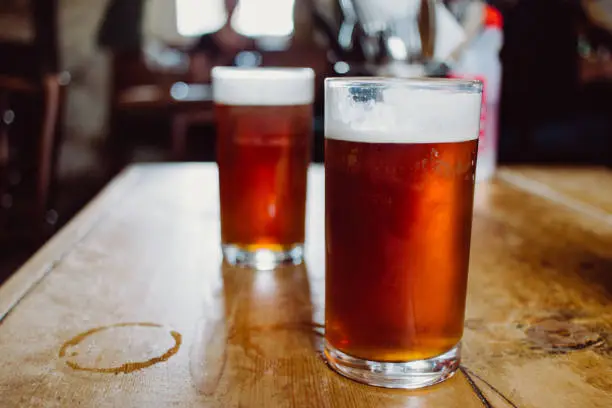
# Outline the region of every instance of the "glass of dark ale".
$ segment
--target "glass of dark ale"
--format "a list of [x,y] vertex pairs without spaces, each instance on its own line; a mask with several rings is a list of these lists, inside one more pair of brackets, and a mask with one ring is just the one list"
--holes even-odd
[[217,160],[219,172],[222,252],[227,263],[262,269],[271,269],[282,263],[300,264],[303,260],[303,249],[305,234],[305,218],[307,171],[311,156],[312,132],[312,105],[314,97],[314,72],[307,68],[247,68],[217,67],[212,70],[213,94],[217,132]]
[[476,81],[430,79],[335,78],[325,80],[325,214],[326,230],[325,356],[330,366],[342,375],[366,384],[392,388],[420,388],[440,382],[452,376],[459,366],[464,317],[472,219],[474,184],[482,91],[482,84]]

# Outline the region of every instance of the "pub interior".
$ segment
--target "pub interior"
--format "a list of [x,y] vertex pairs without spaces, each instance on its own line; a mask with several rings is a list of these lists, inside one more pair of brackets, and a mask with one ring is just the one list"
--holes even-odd
[[[324,163],[324,84],[325,78],[379,76],[404,77],[459,77],[485,79],[487,138],[499,139],[489,147],[501,168],[520,166],[584,168],[609,168],[612,162],[612,7],[605,1],[573,0],[407,0],[371,2],[358,0],[2,0],[0,10],[0,284],[8,279],[112,180],[135,163],[215,162],[217,145],[211,73],[215,66],[258,67],[309,67],[315,72],[312,163]],[[419,11],[384,26],[386,16],[394,14],[393,8]],[[475,9],[481,10],[475,23],[472,18]]]
[[[2,115],[1,279],[5,279],[126,165],[133,162],[168,161],[215,161],[215,141],[210,86],[210,70],[214,65],[310,67],[316,71],[313,162],[323,162],[323,79],[331,76],[375,75],[370,56],[359,47],[361,31],[348,32],[352,19],[345,2],[329,0],[133,0],[129,1],[7,0],[0,5],[0,88]],[[576,1],[524,1],[501,0],[489,2],[503,15],[503,45],[498,53],[501,64],[501,95],[499,105],[499,159],[501,163],[533,163],[610,164],[610,78],[612,74],[610,20],[605,10]],[[449,10],[470,2],[458,0],[448,2]],[[41,127],[53,127],[44,133],[39,132]],[[36,89],[42,80],[47,87]],[[44,106],[47,97],[53,106]]]

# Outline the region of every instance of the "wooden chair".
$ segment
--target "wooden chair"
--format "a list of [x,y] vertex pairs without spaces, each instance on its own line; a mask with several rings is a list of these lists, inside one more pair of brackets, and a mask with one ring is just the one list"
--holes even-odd
[[189,79],[185,73],[163,72],[155,72],[146,65],[140,50],[122,52],[111,53],[111,94],[109,110],[110,114],[110,131],[108,137],[108,148],[109,164],[112,176],[128,163],[133,143],[128,134],[122,131],[122,120],[131,115],[139,115],[149,117],[161,115],[168,118],[170,123],[170,151],[173,160],[183,160],[186,156],[186,135],[191,121],[196,117],[198,122],[212,122],[212,93],[209,85],[186,83]]
[[[28,0],[26,11],[22,10],[18,17],[7,20],[18,27],[0,26],[0,180],[0,225],[30,239],[41,240],[49,230],[49,224],[56,222],[57,214],[49,213],[55,177],[61,131],[61,120],[65,96],[65,88],[69,81],[69,75],[60,71],[58,37],[58,0]],[[29,34],[11,39],[12,30],[25,29]]]

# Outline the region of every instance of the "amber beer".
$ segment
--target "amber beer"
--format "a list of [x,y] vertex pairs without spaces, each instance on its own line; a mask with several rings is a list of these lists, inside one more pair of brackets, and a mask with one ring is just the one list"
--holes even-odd
[[463,327],[470,242],[480,102],[480,84],[475,82],[427,80],[419,81],[373,80],[331,80],[326,83],[326,141],[325,148],[326,186],[326,356],[334,369],[351,378],[374,385],[402,388],[416,388],[439,382],[451,375],[458,366],[459,348]]
[[313,71],[309,69],[245,69],[224,67],[213,69],[213,88],[217,129],[217,159],[219,170],[222,246],[225,258],[232,264],[243,264],[264,269],[271,268],[282,262],[301,263],[304,239],[307,168],[310,160],[312,128]]

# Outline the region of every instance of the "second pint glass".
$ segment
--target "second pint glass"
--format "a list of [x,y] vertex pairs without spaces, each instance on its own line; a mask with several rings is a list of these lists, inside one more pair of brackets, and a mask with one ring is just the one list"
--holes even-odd
[[212,70],[213,95],[217,128],[217,160],[219,169],[222,249],[225,259],[232,264],[241,264],[261,269],[270,269],[283,262],[302,263],[304,237],[307,170],[311,154],[312,122],[312,104],[314,96],[314,72],[309,68],[258,68],[254,69],[218,67]]
[[326,79],[325,124],[326,263],[325,354],[331,366],[345,376],[372,385],[396,388],[418,388],[439,382],[453,374],[458,367],[464,315],[471,230],[475,171],[480,118],[481,83],[473,81],[443,80],[355,79]]

